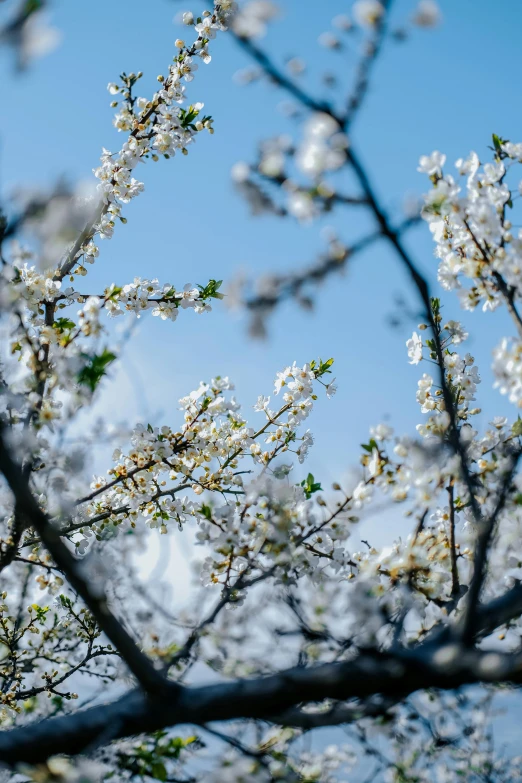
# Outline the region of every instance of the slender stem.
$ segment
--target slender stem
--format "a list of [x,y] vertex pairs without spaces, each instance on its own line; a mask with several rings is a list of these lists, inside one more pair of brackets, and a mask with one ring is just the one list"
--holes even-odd
[[387,23],[391,0],[384,0],[382,4],[384,9],[375,26],[372,39],[367,44],[367,50],[360,60],[356,73],[355,84],[352,92],[349,98],[346,113],[343,119],[343,125],[345,132],[349,130],[358,112],[362,106],[369,89],[371,71],[377,60],[381,51],[386,35],[388,27]]
[[[514,322],[520,337],[522,338],[522,318],[516,307],[514,299],[515,289],[510,287],[498,271],[492,269],[492,274],[498,289],[501,293],[505,301],[508,310]],[[486,263],[491,267],[491,260],[486,251],[478,240],[470,225],[468,220],[464,219],[464,224],[472,239],[477,249]]]
[[454,495],[454,485],[452,480],[447,488],[449,499],[449,535],[450,547],[451,567],[452,585],[451,594],[453,598],[459,594],[460,588],[457,558],[455,534],[455,518]]

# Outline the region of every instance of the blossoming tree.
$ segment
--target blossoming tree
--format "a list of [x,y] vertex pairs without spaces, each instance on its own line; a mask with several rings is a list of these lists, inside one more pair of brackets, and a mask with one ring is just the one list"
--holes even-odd
[[[359,0],[353,11],[369,29],[371,44],[361,63],[356,91],[344,115],[311,97],[271,63],[250,37],[266,20],[266,5],[238,13],[234,3],[224,0],[199,17],[184,14],[193,42],[176,41],[175,57],[150,99],[135,95],[141,74],[125,74],[109,87],[116,110],[115,125],[126,139],[116,154],[103,149],[95,198],[58,189],[45,198],[32,198],[1,221],[1,313],[3,336],[0,433],[2,602],[0,606],[1,758],[6,780],[66,781],[141,780],[264,783],[278,780],[323,783],[343,779],[362,758],[370,781],[384,771],[392,781],[519,781],[521,761],[495,757],[487,715],[496,688],[521,684],[521,479],[517,467],[522,447],[520,418],[495,418],[484,432],[473,426],[480,378],[473,357],[461,349],[468,336],[462,323],[447,317],[402,242],[402,229],[391,224],[346,133],[363,96],[367,75],[385,34],[388,3]],[[199,61],[210,62],[209,46],[216,34],[233,34],[275,82],[292,93],[312,114],[301,165],[316,173],[341,165],[351,166],[363,195],[344,197],[325,186],[287,186],[294,214],[342,203],[371,210],[382,236],[406,267],[425,316],[406,346],[410,363],[430,365],[419,379],[417,397],[423,417],[416,436],[395,436],[389,425],[376,426],[361,449],[362,479],[349,490],[336,483],[327,494],[311,474],[295,485],[289,480],[288,457],[303,462],[314,439],[305,424],[315,403],[335,393],[331,358],[291,364],[278,373],[271,396],[260,395],[248,420],[232,394],[228,377],[211,378],[181,400],[181,412],[160,428],[138,424],[115,451],[107,473],[86,486],[83,454],[90,445],[73,434],[79,412],[89,408],[119,351],[107,319],[146,312],[172,322],[184,310],[207,313],[212,299],[220,300],[220,280],[196,287],[140,278],[93,292],[83,281],[99,253],[98,240],[112,236],[126,205],[144,186],[133,174],[138,162],[186,154],[198,134],[213,127],[201,104],[185,101],[185,90]],[[496,136],[483,162],[474,152],[450,174],[439,151],[421,158],[419,168],[431,181],[422,214],[434,236],[441,288],[456,291],[464,309],[507,307],[515,336],[500,337],[492,364],[499,390],[519,407],[522,399],[521,241],[513,231],[514,190],[522,146]],[[181,536],[193,530],[203,553],[192,603],[182,612],[165,604],[131,572],[132,557],[153,535]],[[411,535],[387,549],[351,547],[350,535],[363,509],[381,496],[401,505],[412,521]],[[345,726],[352,741],[310,751],[303,737],[316,729]],[[255,173],[282,185],[281,150],[270,149]],[[237,180],[259,200],[261,189],[243,167]],[[270,308],[295,281],[277,282]],[[434,16],[433,4],[423,2],[418,13],[423,22]]]

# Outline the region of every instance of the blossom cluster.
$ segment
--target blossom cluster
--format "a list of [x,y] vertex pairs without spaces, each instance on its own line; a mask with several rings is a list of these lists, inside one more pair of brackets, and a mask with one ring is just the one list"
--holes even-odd
[[493,134],[493,161],[482,164],[476,152],[456,162],[457,178],[443,171],[447,156],[437,151],[420,159],[419,171],[430,176],[433,187],[426,195],[423,216],[428,223],[436,245],[435,253],[439,260],[438,280],[444,289],[457,291],[462,307],[466,310],[473,310],[480,305],[483,311],[496,310],[501,304],[506,306],[518,331],[518,338],[504,339],[496,349],[493,368],[501,391],[508,394],[511,402],[521,404],[522,398],[517,377],[520,373],[520,339],[522,322],[517,309],[522,297],[522,230],[514,231],[512,216],[516,194],[511,181],[522,158],[522,144],[509,142]]
[[[272,498],[271,486],[290,472],[292,465],[278,466],[272,471],[274,479],[263,475],[278,455],[295,453],[301,463],[314,440],[309,430],[300,435],[298,428],[312,410],[314,397],[313,383],[323,383],[328,394],[332,393],[333,383],[325,384],[321,379],[329,370],[332,360],[299,367],[295,364],[278,373],[275,384],[275,394],[283,390],[283,405],[276,411],[270,410],[270,397],[260,397],[253,410],[264,414],[265,423],[256,430],[247,424],[235,399],[227,394],[235,388],[229,379],[218,377],[204,384],[180,401],[185,421],[180,430],[139,425],[133,431],[131,439],[132,449],[125,453],[118,449],[113,454],[115,465],[108,471],[108,478],[95,477],[91,485],[91,491],[80,503],[82,517],[73,522],[72,529],[86,534],[75,541],[79,552],[85,553],[93,532],[100,534],[108,527],[134,525],[141,515],[151,527],[167,532],[170,519],[182,528],[191,517],[199,524],[198,538],[201,543],[210,541],[218,553],[227,541],[235,559],[249,551],[254,552],[269,539],[267,524],[258,526],[255,509],[264,497]],[[303,523],[309,524],[304,507],[295,502],[305,499],[305,488],[281,486],[278,492],[286,497],[278,506],[282,513],[275,524],[284,527],[303,516]],[[261,469],[261,477],[246,483],[244,477],[253,471],[240,465],[245,459]],[[221,507],[209,505],[211,493],[234,500]],[[286,561],[290,560],[288,553],[291,542],[286,534],[281,541]],[[245,510],[239,501],[242,496],[249,499]],[[257,524],[261,538],[259,543],[253,529]]]
[[[439,280],[443,288],[457,290],[463,309],[473,310],[480,303],[484,311],[494,309],[502,303],[504,295],[497,274],[517,290],[521,282],[520,271],[520,237],[514,236],[508,210],[512,207],[512,192],[505,178],[522,155],[522,145],[500,142],[495,161],[482,165],[477,154],[473,152],[465,159],[460,159],[455,163],[459,180],[442,171],[447,157],[437,151],[420,159],[419,170],[431,178],[434,187],[426,194],[423,215],[428,223],[436,245],[436,254],[439,259]],[[465,185],[461,184],[460,177],[466,176]]]
[[[30,422],[38,428],[62,426],[88,401],[119,352],[118,346],[100,343],[108,334],[100,319],[102,311],[113,317],[129,310],[139,316],[146,309],[163,320],[175,321],[181,309],[191,308],[199,314],[211,310],[210,300],[223,298],[218,291],[222,281],[211,280],[206,286],[187,284],[181,291],[171,283],[159,284],[157,279],[137,279],[123,286],[109,285],[103,293],[84,293],[74,280],[86,276],[89,267],[100,254],[97,238],[111,238],[117,221],[127,222],[121,214],[122,206],[142,191],[144,185],[133,177],[135,166],[147,158],[172,157],[176,149],[186,152],[198,133],[205,129],[212,132],[212,118],[201,114],[202,103],[183,107],[186,82],[191,82],[198,60],[209,63],[208,45],[218,31],[226,29],[226,21],[235,7],[223,1],[192,23],[197,38],[191,46],[177,40],[177,53],[167,75],[158,77],[161,87],[150,100],[135,96],[134,91],[142,74],[122,74],[120,82],[108,84],[114,106],[119,106],[114,126],[128,135],[118,154],[103,151],[101,166],[94,171],[99,182],[97,199],[81,191],[70,193],[61,187],[47,198],[31,196],[23,208],[21,224],[32,239],[25,245],[13,240],[1,272],[0,302],[4,311],[13,313],[14,319],[9,326],[10,357],[6,358],[8,373],[13,375],[8,404],[12,423]],[[64,284],[68,275],[71,284]]]
[[297,752],[295,759],[288,751],[292,742],[298,738],[295,732],[287,732],[280,737],[272,736],[261,744],[262,748],[269,742],[270,750],[264,763],[233,750],[229,751],[223,755],[213,771],[202,778],[202,783],[239,783],[239,781],[252,781],[252,783],[269,783],[276,779],[297,780],[308,780],[317,783],[336,783],[339,779],[335,773],[341,770],[345,773],[355,765],[356,757],[352,747],[346,746],[329,745],[320,752]]
[[[336,189],[326,177],[344,166],[346,162],[346,150],[349,145],[348,138],[334,118],[323,112],[313,112],[304,126],[302,139],[295,146],[288,135],[278,136],[264,141],[260,146],[260,158],[255,168],[240,162],[233,167],[232,176],[238,187],[256,211],[273,211],[277,214],[289,214],[303,222],[311,220],[330,207],[339,198]],[[260,175],[264,180],[281,186],[284,199],[281,213],[260,188],[252,174]],[[293,162],[296,174],[291,173],[289,166]],[[304,183],[299,181],[299,175],[306,177]]]
[[198,59],[207,65],[211,60],[208,48],[210,40],[215,39],[217,31],[226,30],[226,21],[235,9],[235,4],[227,1],[215,3],[214,13],[207,11],[195,22],[191,15],[187,15],[186,24],[193,25],[197,38],[190,46],[180,39],[176,41],[178,52],[168,70],[167,76],[157,76],[162,88],[149,99],[134,96],[132,91],[143,74],[122,74],[121,83],[109,82],[108,89],[112,96],[122,96],[121,105],[116,98],[111,105],[119,107],[114,120],[115,127],[120,131],[129,133],[128,138],[116,155],[104,149],[101,158],[101,165],[93,171],[99,181],[98,190],[101,200],[95,211],[93,227],[77,254],[92,259],[98,252],[91,239],[96,232],[102,239],[112,237],[116,220],[121,218],[121,205],[127,203],[143,191],[144,185],[132,175],[137,164],[148,157],[155,161],[161,155],[168,159],[178,151],[187,154],[187,148],[201,131],[206,130],[213,134],[212,117],[200,114],[204,103],[198,102],[183,108],[185,97],[185,83],[191,82],[198,67]]

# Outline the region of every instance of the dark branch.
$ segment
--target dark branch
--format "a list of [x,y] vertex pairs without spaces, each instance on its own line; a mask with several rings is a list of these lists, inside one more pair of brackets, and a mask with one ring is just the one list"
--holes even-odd
[[95,617],[100,627],[117,649],[133,674],[144,689],[149,692],[156,692],[163,689],[164,679],[138,647],[132,638],[108,607],[106,597],[97,586],[91,585],[84,574],[84,570],[61,539],[60,535],[36,502],[22,469],[12,458],[6,446],[5,425],[0,424],[0,470],[5,477],[15,499],[16,510],[37,532],[58,567]]
[[[385,698],[403,699],[415,691],[428,688],[451,689],[478,682],[499,682],[522,683],[522,657],[462,649],[453,643],[416,650],[391,653],[371,651],[362,652],[352,661],[325,664],[309,668],[293,668],[267,677],[189,688],[166,683],[162,694],[149,699],[141,691],[135,690],[115,702],[35,724],[0,733],[0,759],[4,764],[39,763],[56,754],[76,755],[94,743],[108,725],[114,726],[111,740],[154,731],[170,726],[185,724],[202,725],[206,723],[246,718],[277,722],[285,713],[300,704],[321,702],[327,699],[343,700],[368,698],[378,694]],[[338,713],[339,722],[345,722],[348,712],[340,709]]]

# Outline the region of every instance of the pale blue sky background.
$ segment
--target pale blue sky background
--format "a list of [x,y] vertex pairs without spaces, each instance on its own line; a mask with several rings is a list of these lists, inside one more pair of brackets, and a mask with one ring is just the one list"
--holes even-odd
[[[211,315],[183,313],[175,325],[144,317],[134,343],[129,375],[119,372],[103,395],[103,407],[119,418],[176,422],[178,398],[212,375],[227,374],[236,380],[239,400],[251,406],[259,393],[271,393],[274,372],[295,359],[300,363],[318,356],[335,356],[339,391],[333,400],[320,399],[309,424],[317,439],[308,465],[327,486],[355,462],[369,426],[388,416],[399,431],[411,431],[420,419],[415,402],[416,381],[423,368],[408,367],[404,344],[416,322],[393,331],[386,322],[396,293],[416,301],[397,261],[381,243],[353,259],[347,277],[330,279],[320,292],[316,314],[305,313],[289,302],[272,320],[269,342],[253,342],[246,334],[246,322],[218,303]],[[87,289],[130,281],[135,275],[156,276],[179,285],[215,277],[230,281],[241,267],[252,274],[295,267],[311,261],[324,246],[319,228],[333,223],[346,240],[355,239],[372,226],[357,210],[308,226],[272,217],[252,218],[234,191],[228,174],[235,161],[253,159],[258,139],[286,131],[298,135],[300,130],[275,109],[283,94],[264,84],[241,88],[232,81],[233,72],[249,63],[234,43],[223,34],[212,45],[212,64],[201,67],[187,91],[191,101],[202,101],[215,119],[216,135],[203,134],[188,156],[139,168],[147,190],[125,210],[129,225],[117,227],[114,239],[105,243]],[[389,43],[376,69],[370,96],[353,129],[353,138],[387,206],[398,210],[406,193],[422,193],[427,181],[415,171],[419,155],[436,148],[447,152],[449,163],[474,148],[485,157],[492,131],[514,140],[522,138],[519,87],[522,4],[514,0],[442,0],[443,23],[437,30],[417,30],[405,45]],[[173,22],[173,17],[191,3],[151,0],[145,4],[136,0],[90,1],[54,0],[52,20],[64,33],[61,46],[22,76],[15,76],[5,52],[1,56],[3,122],[0,133],[0,183],[4,197],[19,183],[49,185],[61,174],[73,181],[90,177],[103,145],[114,151],[124,138],[114,130],[106,85],[122,71],[144,70],[140,93],[147,96],[157,88],[156,75],[167,70],[177,36],[191,32]],[[348,85],[355,53],[331,54],[317,44],[318,34],[330,28],[331,17],[351,10],[346,0],[284,0],[284,17],[273,24],[263,44],[281,63],[286,55],[303,55],[310,66],[304,82],[319,93],[319,72],[328,66]],[[502,331],[512,331],[501,316],[463,316],[464,323],[476,330],[468,348],[482,359],[482,401],[490,416],[511,409],[490,387],[489,356]],[[407,244],[434,281],[436,268],[429,231],[424,224],[408,235]],[[393,15],[398,23],[411,16],[414,0],[396,0]],[[446,316],[459,317],[458,301],[451,297]]]

